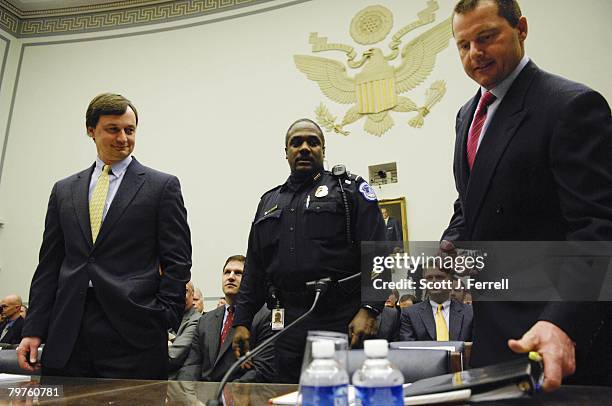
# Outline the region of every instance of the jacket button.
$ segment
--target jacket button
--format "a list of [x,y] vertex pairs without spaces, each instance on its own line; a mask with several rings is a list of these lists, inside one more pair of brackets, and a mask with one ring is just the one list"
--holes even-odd
[[294,227],[290,227],[289,229],[290,231],[294,231]]
[[496,214],[503,214],[503,208],[502,206],[498,206],[496,210]]

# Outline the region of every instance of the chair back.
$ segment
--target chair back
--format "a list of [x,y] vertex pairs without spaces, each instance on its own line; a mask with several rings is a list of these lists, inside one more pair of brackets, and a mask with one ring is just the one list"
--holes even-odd
[[[409,351],[394,349],[389,349],[388,359],[401,370],[404,376],[405,382],[413,382],[420,379],[427,378],[439,375],[450,373],[450,352],[432,349]],[[354,372],[361,367],[366,358],[363,349],[353,349],[348,352],[348,366],[347,371],[351,380]]]

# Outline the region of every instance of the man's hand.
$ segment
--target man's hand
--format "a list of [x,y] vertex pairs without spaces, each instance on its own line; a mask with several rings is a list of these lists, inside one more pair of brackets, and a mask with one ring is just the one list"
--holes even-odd
[[232,342],[232,346],[234,354],[237,359],[249,351],[249,347],[250,333],[249,329],[244,326],[235,326],[234,329],[234,334]]
[[348,328],[350,340],[350,347],[354,348],[361,344],[364,339],[375,336],[377,332],[377,327],[376,318],[367,309],[361,308],[355,316],[349,325]]
[[544,369],[544,382],[542,388],[545,391],[550,391],[558,389],[561,386],[562,378],[574,374],[576,365],[575,360],[575,345],[565,332],[555,325],[546,321],[538,321],[518,340],[512,339],[508,340],[508,345],[511,350],[518,353],[525,353],[531,351],[536,351],[543,357]]
[[[249,345],[250,333],[249,329],[244,326],[237,326],[233,328],[235,329],[232,344],[234,354],[237,359],[241,356],[245,354],[249,351]],[[242,369],[248,369],[252,368],[252,364],[250,361],[246,361],[239,367]]]
[[454,254],[456,255],[455,245],[451,241],[445,240],[441,240],[440,243],[439,247],[441,251],[447,254]]
[[[24,370],[31,372],[33,372],[39,369],[41,365],[38,359],[38,349],[41,344],[41,339],[38,337],[24,337],[19,345],[17,349],[17,356],[19,367]],[[25,358],[28,356],[28,359]]]

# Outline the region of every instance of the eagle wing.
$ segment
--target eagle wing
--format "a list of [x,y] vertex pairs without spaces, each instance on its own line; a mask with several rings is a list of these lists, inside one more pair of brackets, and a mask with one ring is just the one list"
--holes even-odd
[[449,40],[452,36],[451,18],[450,17],[426,32],[422,34],[407,44],[402,51],[402,63],[396,70],[396,87],[398,94],[411,90],[423,82],[432,71],[435,63],[436,55],[448,46]]
[[332,59],[303,55],[294,55],[294,60],[297,67],[300,71],[307,75],[308,78],[316,82],[324,94],[331,99],[339,103],[346,104],[356,103],[357,99],[356,96],[355,81],[347,75],[345,66],[341,63]]

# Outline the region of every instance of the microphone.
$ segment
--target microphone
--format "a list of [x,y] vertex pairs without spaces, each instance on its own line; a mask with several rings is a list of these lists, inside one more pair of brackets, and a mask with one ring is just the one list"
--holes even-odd
[[[329,284],[333,281],[328,277],[315,281],[306,282],[306,287],[314,287],[315,295],[313,302],[309,310],[291,323],[286,327],[267,339],[251,351],[249,351],[238,359],[228,370],[223,377],[220,383],[214,399],[207,401],[206,406],[218,406],[223,405],[222,396],[224,388],[228,382],[231,375],[241,364],[262,352],[290,329],[302,321],[312,313],[317,305],[322,294],[323,294],[328,290]],[[356,275],[352,275],[350,279]]]

